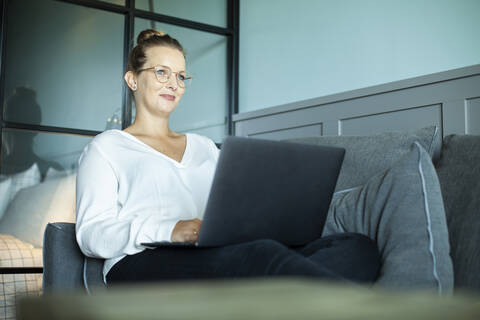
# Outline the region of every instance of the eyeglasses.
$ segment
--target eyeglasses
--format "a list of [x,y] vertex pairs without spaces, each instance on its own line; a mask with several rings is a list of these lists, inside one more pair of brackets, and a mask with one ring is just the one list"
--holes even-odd
[[178,86],[184,88],[190,85],[192,77],[192,76],[188,74],[184,71],[174,72],[167,66],[156,66],[152,67],[138,70],[138,74],[142,71],[150,70],[154,70],[157,79],[160,83],[164,83],[168,81],[169,80],[172,73],[176,75],[176,79]]

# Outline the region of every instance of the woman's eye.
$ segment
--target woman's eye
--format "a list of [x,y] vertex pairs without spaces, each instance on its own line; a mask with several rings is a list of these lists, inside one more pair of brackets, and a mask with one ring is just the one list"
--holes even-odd
[[168,72],[164,69],[157,69],[156,72],[158,75],[166,75],[167,73]]
[[182,81],[184,81],[186,78],[186,76],[181,74],[178,74],[178,79]]

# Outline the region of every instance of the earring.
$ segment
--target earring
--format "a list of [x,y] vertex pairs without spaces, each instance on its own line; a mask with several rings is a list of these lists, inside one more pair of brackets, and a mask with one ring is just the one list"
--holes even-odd
[[133,91],[136,91],[137,90],[137,86],[135,84],[133,87]]

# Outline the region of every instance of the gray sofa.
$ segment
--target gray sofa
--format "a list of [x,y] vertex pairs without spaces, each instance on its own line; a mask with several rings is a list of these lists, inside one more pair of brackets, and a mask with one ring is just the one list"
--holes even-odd
[[[455,290],[460,289],[480,290],[480,244],[480,173],[480,136],[450,135],[442,139],[436,127],[430,127],[411,132],[375,135],[366,137],[328,137],[295,139],[294,142],[339,145],[345,147],[347,151],[337,188],[364,183],[373,173],[387,169],[400,157],[406,153],[413,141],[419,141],[432,157],[441,187],[448,231],[448,238],[450,245],[450,255],[453,263],[454,283]],[[102,273],[103,260],[85,257],[81,252],[75,240],[75,229],[73,223],[50,223],[45,230],[43,251],[44,259],[43,288],[46,293],[56,291],[83,288],[88,291],[104,287]]]

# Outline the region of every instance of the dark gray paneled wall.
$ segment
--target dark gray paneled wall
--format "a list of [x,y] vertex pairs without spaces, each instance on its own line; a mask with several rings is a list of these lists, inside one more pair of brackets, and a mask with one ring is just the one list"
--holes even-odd
[[401,131],[433,125],[437,125],[444,136],[450,134],[473,134],[480,135],[480,64],[468,67],[452,70],[371,87],[279,106],[235,115],[233,119],[235,126],[235,136],[248,136],[277,140],[310,136],[333,135],[362,135],[390,131]]

